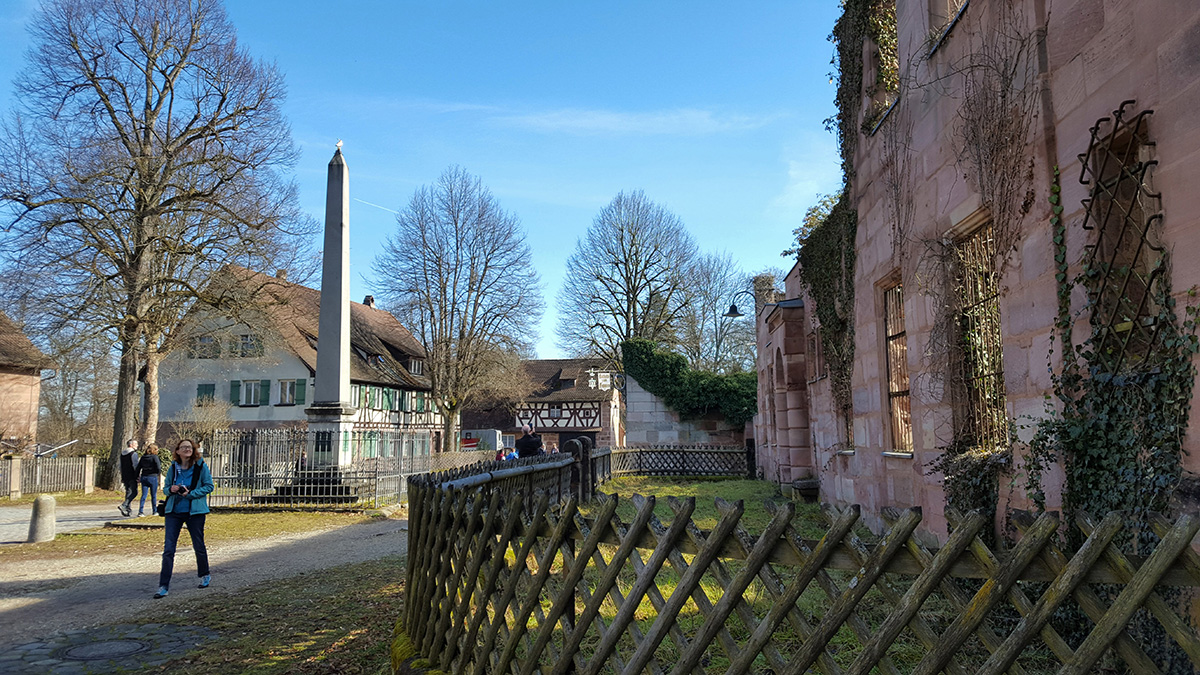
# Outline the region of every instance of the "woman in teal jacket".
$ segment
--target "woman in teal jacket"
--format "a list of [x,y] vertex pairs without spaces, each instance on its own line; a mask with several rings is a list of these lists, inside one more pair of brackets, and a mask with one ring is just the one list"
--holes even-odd
[[165,541],[158,590],[154,597],[161,598],[168,594],[178,538],[182,528],[186,525],[195,551],[200,588],[208,587],[211,579],[203,532],[206,515],[209,511],[207,496],[214,488],[211,472],[201,457],[195,442],[189,439],[183,439],[178,442],[173,454],[175,460],[168,471],[166,483],[165,526]]

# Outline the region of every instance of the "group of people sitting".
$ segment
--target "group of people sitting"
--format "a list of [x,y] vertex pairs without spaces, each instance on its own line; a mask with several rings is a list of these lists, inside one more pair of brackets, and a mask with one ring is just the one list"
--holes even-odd
[[539,434],[535,433],[530,425],[522,425],[523,436],[515,441],[515,448],[501,448],[496,455],[496,460],[510,460],[547,454],[556,454],[560,451],[557,443],[552,443],[550,449],[546,449]]

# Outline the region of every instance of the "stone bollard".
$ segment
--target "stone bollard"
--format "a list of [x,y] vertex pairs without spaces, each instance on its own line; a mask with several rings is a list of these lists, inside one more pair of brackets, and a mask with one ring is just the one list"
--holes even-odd
[[54,541],[56,534],[56,502],[53,496],[47,495],[40,495],[34,500],[29,529],[28,542]]

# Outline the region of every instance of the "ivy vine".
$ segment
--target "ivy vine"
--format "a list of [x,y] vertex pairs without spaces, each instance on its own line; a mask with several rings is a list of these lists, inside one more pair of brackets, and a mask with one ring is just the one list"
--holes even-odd
[[643,339],[634,339],[622,343],[623,366],[627,375],[633,377],[642,388],[660,398],[683,419],[696,419],[715,411],[720,412],[729,424],[737,428],[743,427],[756,414],[757,388],[757,373],[720,374],[690,369],[684,356],[658,348],[656,343]]
[[824,219],[798,244],[799,280],[813,302],[813,311],[818,321],[822,347],[829,372],[833,397],[846,428],[846,442],[853,443],[849,425],[852,418],[852,375],[854,359],[854,318],[857,212],[850,204],[847,194],[844,190]]
[[[1052,228],[1058,286],[1057,340],[1064,357],[1060,372],[1052,374],[1053,390],[1058,406],[1048,406],[1047,415],[1036,423],[1025,468],[1029,494],[1042,509],[1046,506],[1042,475],[1051,462],[1061,460],[1066,476],[1063,504],[1069,512],[1126,510],[1132,522],[1142,522],[1150,512],[1165,512],[1181,477],[1182,440],[1188,423],[1195,372],[1192,359],[1199,350],[1196,304],[1187,305],[1180,321],[1169,282],[1168,253],[1164,251],[1157,263],[1163,267],[1149,287],[1154,315],[1149,319],[1158,329],[1152,346],[1142,358],[1132,360],[1113,372],[1103,337],[1107,329],[1088,305],[1081,310],[1089,313],[1090,334],[1078,344],[1073,344],[1072,328],[1077,316],[1070,311],[1072,289],[1082,286],[1092,299],[1105,271],[1099,263],[1084,263],[1072,278],[1067,261],[1060,189],[1056,167],[1051,188]],[[1194,288],[1187,292],[1189,299],[1197,296]]]
[[[825,127],[837,135],[841,157],[844,181],[849,186],[855,173],[853,163],[858,137],[861,132],[874,126],[885,110],[874,110],[860,123],[864,94],[873,98],[878,92],[897,92],[899,87],[899,65],[895,0],[843,0],[843,11],[828,39],[835,47],[831,79],[838,84],[835,98],[836,112],[834,116],[825,120]],[[863,46],[869,38],[878,48],[878,64],[874,81],[864,88]]]

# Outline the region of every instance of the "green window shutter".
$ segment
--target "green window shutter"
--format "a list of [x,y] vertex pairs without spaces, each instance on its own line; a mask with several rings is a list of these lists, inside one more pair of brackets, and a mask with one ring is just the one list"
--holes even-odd
[[260,380],[259,401],[259,405],[269,405],[270,403],[271,380]]
[[417,392],[416,412],[425,412],[425,392]]
[[305,399],[306,379],[302,378],[296,380],[295,389],[295,404],[300,405],[305,403]]
[[241,382],[238,380],[232,380],[230,384],[230,402],[234,405],[239,405],[241,401]]

